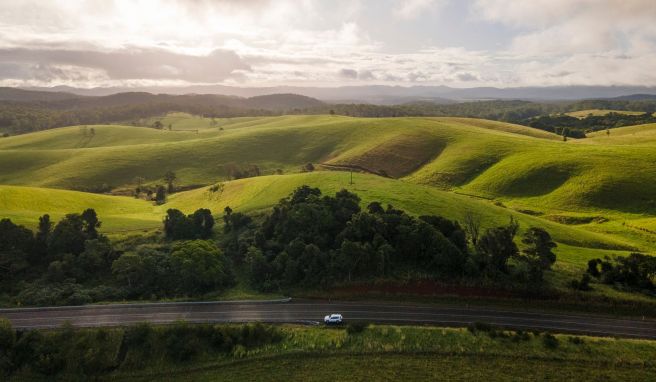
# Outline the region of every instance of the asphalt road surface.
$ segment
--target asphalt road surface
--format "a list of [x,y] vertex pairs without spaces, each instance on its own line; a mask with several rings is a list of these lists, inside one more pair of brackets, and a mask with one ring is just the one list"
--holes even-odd
[[146,321],[157,324],[171,323],[180,320],[197,323],[253,322],[322,324],[325,314],[342,313],[346,324],[350,321],[364,321],[376,323],[448,326],[465,326],[474,322],[483,322],[507,328],[605,336],[656,339],[656,320],[637,318],[616,318],[609,316],[536,312],[475,307],[456,307],[452,306],[399,304],[379,302],[335,302],[308,300],[293,300],[285,302],[206,302],[96,305],[71,307],[0,309],[0,316],[8,318],[16,329],[55,328],[67,322],[79,327],[89,327],[127,325]]

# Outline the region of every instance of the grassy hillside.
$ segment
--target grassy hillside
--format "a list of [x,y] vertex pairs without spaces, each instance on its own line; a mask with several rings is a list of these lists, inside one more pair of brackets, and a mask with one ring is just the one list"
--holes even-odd
[[236,210],[248,213],[267,209],[301,185],[308,185],[319,188],[326,194],[333,194],[342,189],[347,189],[358,194],[362,199],[363,207],[374,200],[389,203],[412,214],[437,214],[460,221],[468,210],[480,215],[485,226],[505,224],[512,215],[526,228],[533,225],[544,226],[551,231],[558,241],[576,246],[598,248],[621,248],[636,246],[635,242],[588,232],[578,227],[565,225],[498,206],[487,200],[452,193],[429,187],[367,174],[354,174],[354,183],[350,185],[350,174],[345,172],[323,171],[310,173],[265,176],[222,183],[220,191],[210,192],[210,186],[171,195],[167,203],[158,207],[151,202],[128,197],[104,195],[73,191],[15,186],[0,186],[0,215],[33,227],[41,214],[48,213],[55,219],[71,212],[80,212],[86,208],[95,208],[105,223],[102,230],[110,232],[159,226],[168,208],[176,208],[188,214],[199,208],[209,208],[218,216],[227,205]]
[[92,138],[78,126],[0,140],[0,183],[63,188],[92,189],[104,184],[114,187],[129,185],[137,175],[151,183],[160,182],[162,176],[169,168],[177,173],[180,184],[208,184],[227,178],[226,164],[248,165],[257,164],[265,175],[280,169],[286,172],[295,172],[307,162],[359,167],[416,183],[506,200],[520,200],[525,204],[576,211],[601,209],[637,213],[656,211],[656,183],[649,181],[656,178],[656,168],[650,164],[656,159],[656,151],[648,144],[627,146],[623,140],[592,138],[590,145],[573,141],[563,142],[555,135],[529,128],[497,122],[458,118],[406,118],[370,119],[329,116],[295,116],[218,120],[215,127],[210,127],[211,120],[175,115],[162,119],[165,126],[169,123],[180,129],[198,128],[199,132],[158,130],[127,126],[96,126]]
[[108,232],[156,227],[161,227],[161,217],[154,209],[151,203],[141,200],[125,197],[102,195],[73,191],[15,186],[0,186],[0,218],[8,218],[17,223],[31,227],[35,227],[38,222],[38,216],[48,213],[55,222],[68,213],[79,213],[88,208],[94,208],[101,218],[103,223],[101,230]]
[[[656,124],[614,129],[610,136],[600,133],[588,139],[563,141],[556,135],[527,127],[491,121],[462,118],[356,118],[336,116],[292,116],[251,118],[209,119],[176,113],[157,119],[174,130],[112,125],[93,126],[95,133],[78,126],[0,139],[0,184],[77,189],[90,189],[106,184],[112,187],[131,186],[137,176],[145,177],[147,183],[160,183],[166,170],[176,171],[179,185],[207,185],[226,180],[229,166],[258,165],[265,176],[279,170],[292,175],[253,178],[226,183],[221,195],[209,195],[206,188],[173,195],[165,206],[155,207],[146,202],[127,198],[133,204],[120,211],[105,210],[107,228],[130,227],[151,227],[160,222],[164,209],[173,206],[187,211],[208,206],[216,213],[226,206],[251,211],[268,207],[300,185],[307,183],[332,192],[344,187],[353,189],[366,200],[383,200],[414,213],[437,213],[459,220],[466,209],[479,210],[491,224],[502,224],[512,213],[525,225],[546,226],[560,242],[579,247],[652,249],[656,246],[653,230],[656,212],[656,142],[648,139],[656,134]],[[387,175],[398,180],[356,174],[356,184],[350,187],[347,174],[331,172],[297,174],[301,166],[309,162],[341,168],[353,167]],[[45,212],[58,213],[59,208],[19,208],[20,202],[6,197],[2,212],[24,223]],[[100,206],[107,196],[91,195],[67,206]],[[13,188],[13,193],[28,197],[33,189],[28,192]]]
[[652,145],[656,143],[656,124],[646,124],[642,125],[630,126],[612,129],[608,135],[606,131],[599,131],[588,134],[588,139],[582,140],[578,143],[595,144],[601,144],[606,145],[610,144],[617,145]]

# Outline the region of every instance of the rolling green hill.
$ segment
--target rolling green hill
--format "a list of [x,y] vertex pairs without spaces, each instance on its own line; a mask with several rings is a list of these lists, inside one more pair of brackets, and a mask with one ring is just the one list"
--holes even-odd
[[112,232],[161,227],[161,216],[154,209],[151,203],[145,201],[127,197],[101,195],[74,191],[3,185],[0,189],[0,218],[9,218],[17,224],[22,224],[34,229],[38,221],[38,216],[48,213],[55,222],[68,213],[79,213],[88,208],[94,208],[101,217],[103,224],[100,229],[105,232]]
[[178,115],[166,118],[177,119],[176,126],[197,127],[199,132],[158,130],[127,126],[96,126],[93,137],[81,127],[64,128],[21,136],[6,138],[0,141],[0,184],[8,184],[75,189],[93,189],[105,184],[114,187],[129,186],[137,175],[152,183],[160,182],[164,172],[170,169],[177,173],[180,184],[210,184],[229,177],[225,164],[258,165],[264,174],[273,173],[278,169],[294,173],[307,162],[344,166],[353,166],[422,184],[531,205],[568,210],[616,210],[628,213],[641,213],[656,210],[656,183],[649,181],[656,178],[656,151],[648,144],[628,146],[614,136],[605,141],[600,137],[589,140],[596,145],[572,141],[562,143],[556,135],[525,127],[497,122],[459,118],[406,118],[370,119],[330,116],[294,116],[216,120],[216,127],[208,127],[211,121],[198,118],[187,121]]
[[[175,113],[158,119],[166,126],[173,124],[173,131],[130,126],[107,125],[82,127],[76,126],[0,139],[0,184],[33,187],[21,188],[3,186],[1,212],[22,222],[35,219],[39,214],[72,212],[95,206],[105,218],[107,230],[157,227],[167,207],[172,206],[189,212],[199,207],[210,207],[216,214],[226,206],[251,211],[268,207],[300,185],[305,183],[318,186],[328,193],[349,185],[343,173],[323,171],[309,174],[298,174],[301,166],[310,162],[320,169],[356,169],[397,179],[360,174],[353,188],[366,200],[383,200],[414,213],[438,213],[458,220],[467,208],[480,211],[490,223],[501,224],[513,213],[524,225],[540,225],[548,228],[560,242],[576,247],[651,250],[656,244],[653,232],[656,216],[656,143],[648,138],[656,135],[655,124],[614,129],[610,137],[601,132],[588,139],[563,142],[559,136],[527,127],[491,121],[462,118],[356,118],[337,116],[298,116],[210,119]],[[163,183],[162,176],[168,169],[176,172],[179,185],[208,185],[226,181],[229,176],[228,166],[257,165],[265,176],[279,170],[292,175],[263,177],[226,182],[220,196],[209,195],[207,187],[172,195],[166,205],[157,208],[144,201],[127,198],[113,199],[105,195],[78,194],[67,205],[41,206],[38,201],[64,191],[48,191],[39,196],[37,187],[85,190],[106,184],[114,188],[133,186],[134,177],[141,176],[150,184]],[[16,195],[37,203],[23,208]]]
[[481,216],[484,226],[504,225],[512,215],[526,228],[534,225],[547,227],[558,241],[579,247],[623,249],[636,244],[618,237],[610,237],[588,232],[577,227],[565,225],[495,205],[490,201],[440,190],[435,188],[367,174],[354,174],[354,183],[350,185],[350,173],[329,170],[310,173],[265,176],[238,180],[222,183],[218,191],[212,192],[209,187],[173,194],[165,204],[158,206],[144,200],[127,197],[96,194],[74,191],[15,186],[0,186],[0,215],[33,227],[38,221],[38,216],[48,212],[55,219],[72,212],[80,212],[86,208],[94,208],[105,222],[103,231],[110,232],[159,227],[167,209],[175,208],[189,214],[199,208],[209,208],[219,216],[226,206],[242,212],[255,212],[267,209],[302,185],[308,185],[319,188],[326,194],[333,194],[342,189],[347,189],[358,194],[362,199],[363,207],[372,201],[388,203],[416,215],[427,214],[438,214],[449,218],[462,220],[468,210]]

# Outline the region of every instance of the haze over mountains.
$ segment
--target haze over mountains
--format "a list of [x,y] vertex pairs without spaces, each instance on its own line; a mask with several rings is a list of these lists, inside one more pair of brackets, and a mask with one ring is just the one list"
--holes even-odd
[[[303,87],[287,86],[265,87],[241,87],[218,85],[197,85],[181,87],[149,87],[129,88],[125,87],[81,88],[65,86],[43,87],[31,87],[23,89],[45,92],[61,92],[87,96],[104,96],[127,92],[142,92],[177,95],[190,94],[214,94],[227,96],[248,97],[276,94],[296,94],[332,103],[348,103],[399,104],[421,101],[440,103],[448,103],[462,101],[500,99],[540,100],[544,101],[559,100],[600,99],[632,96],[630,97],[656,96],[656,87],[620,86],[565,86],[543,87],[510,87],[506,88],[486,87],[456,88],[445,86],[399,86],[377,85],[329,87]],[[51,98],[47,94],[43,94],[44,99]],[[63,96],[52,96],[57,99]]]

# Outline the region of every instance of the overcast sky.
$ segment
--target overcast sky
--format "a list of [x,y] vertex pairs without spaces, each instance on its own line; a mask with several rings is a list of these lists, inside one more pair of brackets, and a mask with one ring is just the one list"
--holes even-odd
[[563,85],[656,85],[656,0],[177,0],[87,0],[0,0],[0,86],[41,86],[68,85],[80,87],[174,85],[215,83],[244,86],[295,85],[322,86],[379,84],[400,85],[495,86],[501,87]]

